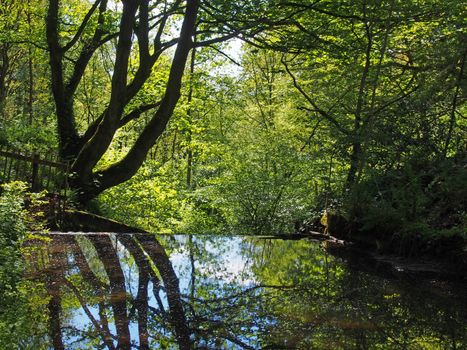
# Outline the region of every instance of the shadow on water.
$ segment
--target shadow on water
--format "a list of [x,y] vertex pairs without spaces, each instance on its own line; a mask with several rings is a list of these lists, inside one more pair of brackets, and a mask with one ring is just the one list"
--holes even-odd
[[246,238],[242,237],[120,235],[92,234],[86,235],[56,234],[49,241],[30,242],[38,247],[28,258],[28,280],[43,286],[44,291],[31,290],[30,300],[34,300],[34,292],[46,296],[43,321],[46,334],[43,338],[44,348],[61,349],[461,349],[467,348],[467,301],[462,289],[458,292],[454,286],[427,282],[423,287],[420,281],[390,279],[352,268],[341,259],[332,256],[318,243],[305,240],[291,241]]

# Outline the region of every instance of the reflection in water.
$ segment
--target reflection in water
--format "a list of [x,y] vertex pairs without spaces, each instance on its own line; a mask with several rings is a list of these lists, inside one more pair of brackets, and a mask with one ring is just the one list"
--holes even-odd
[[43,283],[48,295],[47,312],[48,343],[43,348],[65,349],[343,349],[467,349],[467,317],[466,300],[431,284],[421,287],[419,282],[390,280],[353,269],[340,260],[328,255],[319,243],[307,241],[291,241],[203,236],[169,236],[157,238],[147,235],[64,235],[55,235],[30,257],[29,279]]

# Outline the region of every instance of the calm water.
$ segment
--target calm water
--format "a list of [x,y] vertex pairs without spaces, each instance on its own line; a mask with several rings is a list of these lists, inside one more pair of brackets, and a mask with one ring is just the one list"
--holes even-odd
[[39,349],[213,349],[467,349],[467,297],[463,290],[441,282],[386,277],[354,267],[327,253],[322,244],[306,240],[290,241],[237,237],[189,236],[100,235],[51,235],[51,240],[32,242],[33,248],[28,256],[27,295],[34,308],[31,314],[29,334],[20,331],[24,348]]

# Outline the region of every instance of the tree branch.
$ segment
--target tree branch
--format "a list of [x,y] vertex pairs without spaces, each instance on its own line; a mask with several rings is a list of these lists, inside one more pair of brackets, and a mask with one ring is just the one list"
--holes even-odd
[[126,95],[126,89],[130,52],[131,54],[133,27],[135,15],[139,5],[139,1],[128,1],[123,3],[123,11],[120,26],[119,38],[116,51],[116,56],[111,86],[111,95],[107,113],[105,113],[102,120],[97,129],[91,138],[84,146],[72,166],[72,171],[80,175],[81,181],[88,182],[92,174],[92,170],[109,146],[115,133],[118,128],[120,118],[123,112],[128,97]]
[[141,114],[157,107],[161,105],[161,101],[154,103],[140,106],[121,118],[120,125],[119,127],[121,127],[136,119],[140,117]]
[[85,16],[73,38],[63,47],[63,52],[69,51],[68,50],[72,47],[73,47],[80,38],[87,24],[101,1],[102,0],[96,0],[95,2]]
[[212,49],[228,59],[231,62],[236,65],[240,67],[241,65],[241,64],[234,60],[234,59],[224,52],[216,47],[211,45],[207,46]]
[[132,177],[136,172],[144,161],[148,152],[158,138],[163,132],[180,97],[181,83],[189,51],[192,47],[192,38],[194,34],[198,9],[198,0],[188,0],[179,40],[174,56],[168,79],[164,96],[157,111],[136,141],[133,147],[121,161],[98,173],[101,179],[100,191],[125,181]]
[[104,42],[101,41],[101,39],[104,34],[102,27],[104,20],[104,14],[107,9],[107,0],[100,0],[99,13],[98,24],[95,31],[92,39],[83,47],[79,56],[74,66],[73,72],[66,86],[66,94],[71,98],[75,92],[89,62],[95,52]]
[[313,111],[317,112],[323,117],[330,122],[341,132],[346,135],[349,135],[349,131],[340,125],[338,121],[331,115],[327,112],[320,108],[316,103],[304,90],[299,84],[295,76],[291,71],[288,66],[286,61],[282,56],[281,61],[285,68],[289,76],[292,78],[294,87],[298,90],[305,99],[311,104],[314,109]]

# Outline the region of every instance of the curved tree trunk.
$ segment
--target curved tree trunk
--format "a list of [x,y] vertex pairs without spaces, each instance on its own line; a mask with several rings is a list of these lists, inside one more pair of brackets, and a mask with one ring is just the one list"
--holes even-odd
[[[107,0],[95,0],[72,39],[63,44],[60,38],[60,0],[49,0],[46,31],[50,59],[52,90],[56,108],[60,153],[62,159],[71,163],[71,172],[70,185],[77,193],[79,202],[84,205],[104,190],[117,185],[131,178],[142,165],[149,151],[163,132],[181,95],[182,78],[189,53],[192,48],[199,4],[198,0],[187,0],[184,7],[182,1],[175,1],[159,15],[160,19],[157,23],[157,31],[153,37],[149,30],[154,29],[150,24],[150,0],[123,1],[123,7],[118,31],[114,33],[106,32],[104,23],[107,9]],[[102,115],[81,135],[77,131],[73,105],[76,90],[94,53],[113,38],[118,38],[115,55],[109,103]],[[162,100],[138,107],[128,114],[124,115],[125,108],[141,89],[149,77],[155,63],[162,53],[176,43],[177,47],[173,57],[169,75]],[[109,147],[117,130],[124,125],[153,108],[157,109],[129,152],[122,160],[96,173],[95,167]],[[160,40],[170,17],[181,10],[185,11],[179,37],[164,43]],[[132,53],[134,37],[138,38],[139,64],[132,80],[128,83],[131,51]],[[97,25],[91,40],[81,40],[84,30],[93,16],[97,16]],[[75,61],[64,63],[71,48],[75,47],[79,42],[82,46]],[[151,45],[149,38],[154,41]]]

